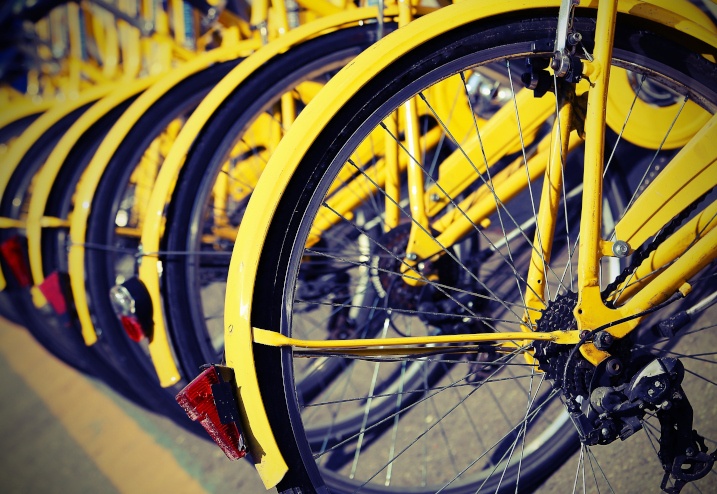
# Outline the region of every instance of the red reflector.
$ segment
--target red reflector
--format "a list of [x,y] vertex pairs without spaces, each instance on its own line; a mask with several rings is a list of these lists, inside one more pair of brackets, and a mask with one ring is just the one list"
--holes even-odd
[[136,318],[129,316],[121,316],[120,319],[122,325],[126,333],[131,340],[137,342],[141,341],[145,335],[139,322]]
[[110,291],[110,300],[113,310],[120,320],[125,331],[132,340],[136,342],[140,341],[145,337],[151,340],[153,336],[153,327],[152,302],[148,292],[144,284],[138,278],[131,278],[122,284],[113,286]]
[[233,396],[232,383],[223,380],[216,366],[211,366],[206,369],[189,384],[175,397],[192,421],[199,421],[211,437],[224,452],[228,458],[234,460],[242,458],[246,455],[246,448],[241,434],[237,425],[236,418],[238,411],[236,403]]
[[63,315],[67,312],[67,305],[59,272],[55,271],[48,276],[44,281],[37,286],[52,307],[56,314]]
[[19,236],[15,235],[0,245],[0,250],[7,264],[21,288],[26,288],[32,285],[31,274],[29,264],[26,257],[22,241]]

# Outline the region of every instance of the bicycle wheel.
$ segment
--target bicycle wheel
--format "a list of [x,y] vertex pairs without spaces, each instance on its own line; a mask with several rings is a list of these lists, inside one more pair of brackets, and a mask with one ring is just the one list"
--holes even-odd
[[[89,246],[84,253],[87,272],[94,275],[85,284],[95,326],[103,328],[99,341],[101,345],[132,355],[143,378],[156,382],[156,373],[146,352],[146,348],[130,340],[123,330],[113,310],[109,294],[112,286],[134,276],[137,265],[139,246],[139,237],[136,232],[140,230],[149,193],[166,151],[182,124],[206,94],[239,60],[214,65],[183,80],[160,98],[144,113],[114,153],[97,187],[87,225],[87,241]],[[165,395],[175,394],[171,389]]]
[[[188,155],[169,204],[163,246],[168,253],[162,256],[164,278],[162,285],[168,326],[184,375],[194,377],[204,363],[218,361],[223,351],[223,327],[221,321],[225,282],[231,249],[253,187],[276,144],[287,129],[281,126],[281,95],[291,95],[295,108],[298,113],[318,89],[338,70],[376,40],[375,24],[356,28],[345,28],[304,42],[275,57],[232,92],[201,131]],[[392,30],[394,25],[386,23],[386,30]]]
[[[163,412],[172,409],[158,399],[154,383],[139,372],[140,367],[125,349],[99,344],[87,347],[74,317],[71,298],[66,296],[69,291],[67,275],[67,252],[68,232],[66,228],[46,228],[41,231],[42,265],[43,272],[47,277],[52,273],[58,273],[59,286],[68,302],[68,313],[59,315],[44,308],[41,313],[45,331],[51,334],[51,347],[67,348],[72,354],[71,362],[82,363],[82,371],[99,379],[127,398],[148,409]],[[79,181],[105,135],[134,99],[136,95],[116,103],[115,107],[111,108],[79,137],[65,157],[54,181],[44,208],[44,214],[49,217],[68,218],[73,206],[74,192]],[[24,307],[26,313],[36,310],[29,300]]]
[[[63,328],[51,316],[50,310],[41,311],[34,307],[31,295],[27,289],[30,282],[28,273],[22,276],[28,280],[21,280],[12,275],[13,271],[6,259],[1,258],[3,271],[6,275],[8,286],[0,295],[3,306],[11,307],[16,318],[15,322],[26,327],[36,340],[62,361],[78,369],[91,374],[91,370],[82,357],[74,350],[72,345],[57,339],[55,335],[63,333]],[[0,200],[0,215],[7,218],[20,219],[25,217],[32,188],[33,178],[61,137],[89,106],[85,105],[60,118],[44,132],[41,136],[26,152],[11,176]],[[0,229],[0,242],[7,242],[16,237],[20,243],[20,256],[26,257],[24,233],[15,228],[10,229]]]
[[[403,51],[352,95],[342,97],[341,109],[314,131],[307,151],[292,159],[298,164],[278,203],[265,240],[255,280],[251,324],[297,338],[326,338],[315,333],[317,322],[346,307],[365,321],[378,319],[385,336],[517,331],[526,325],[526,276],[531,257],[553,233],[533,236],[539,191],[527,179],[547,130],[543,124],[528,131],[523,107],[537,108],[518,94],[519,81],[537,59],[551,56],[550,50],[540,55],[539,40],[553,39],[558,12],[530,11],[512,16],[457,23],[425,42]],[[324,482],[332,492],[509,492],[532,490],[573,452],[575,429],[561,401],[588,403],[594,380],[605,379],[605,371],[566,353],[544,348],[539,371],[517,343],[515,348],[443,348],[434,355],[406,358],[352,356],[357,360],[321,394],[308,403],[300,398],[298,378],[312,353],[254,345],[255,363],[262,395],[272,403],[267,415],[291,470],[278,489],[321,489]],[[698,54],[716,52],[699,41],[628,16],[619,16],[612,64],[630,72],[632,97],[659,110],[653,129],[666,122],[662,141],[669,142],[669,128],[708,122],[717,104],[714,64]],[[582,162],[576,145],[563,166],[563,191],[551,259],[541,259],[545,280],[544,310],[530,316],[539,332],[574,327],[576,251],[580,229],[571,200],[581,192],[581,183],[571,181]],[[709,394],[714,392],[714,366],[687,356],[702,352],[714,335],[696,331],[688,338],[657,336],[651,330],[635,332],[620,343],[626,369],[615,380],[624,385],[644,369],[645,362],[669,355],[678,356],[688,371],[682,386],[695,410],[695,429],[713,446],[714,431]],[[373,386],[384,373],[399,373],[410,363],[427,363],[432,360],[448,367],[441,381],[422,390],[414,406],[401,407],[406,390],[393,393],[395,412],[380,423],[364,427],[355,434],[323,449],[307,441],[306,432],[358,406],[368,415],[374,397],[385,395]],[[623,141],[618,127],[605,173],[605,237],[610,238],[613,225],[675,156],[677,145],[645,149]],[[433,110],[433,94],[458,81],[455,101],[475,109],[484,107],[474,91],[476,77],[495,81],[493,94],[506,93],[514,144],[489,154],[485,148],[496,135],[480,135],[482,126]],[[377,136],[398,141],[395,147],[419,165],[431,202],[443,202],[443,207],[428,206],[428,226],[401,201],[408,194],[388,191],[372,166],[383,157],[374,153],[369,161],[357,161],[361,148],[384,149],[372,143]],[[428,109],[421,137],[438,128],[449,151],[423,148],[410,154],[403,135],[391,130],[386,120],[413,96]],[[619,272],[637,269],[637,257],[605,260],[602,270],[606,300],[620,306],[624,285]],[[348,293],[309,292],[303,288],[318,262],[349,276]],[[595,22],[588,11],[578,11],[574,23],[587,53],[592,50]],[[410,227],[416,223],[434,248],[429,256],[410,259]],[[581,478],[596,486],[609,480],[609,473],[587,466],[595,459],[590,446],[584,446]],[[659,440],[660,424],[652,414],[634,414],[633,428]],[[698,201],[666,231],[670,235],[700,210],[709,216],[714,196]],[[460,172],[451,159],[474,172],[465,185],[446,186],[446,174]],[[465,219],[468,227],[447,244],[436,239],[454,223]],[[347,209],[335,197],[352,187],[362,200]],[[715,279],[713,266],[692,281],[694,287],[709,288]],[[547,92],[549,114],[538,119],[547,126],[562,94]],[[519,193],[505,192],[498,185],[519,177],[523,175]],[[333,235],[341,227],[355,230],[354,243]],[[642,117],[620,108],[623,126]],[[399,221],[389,221],[385,210],[398,206]],[[703,457],[690,466],[690,475],[710,462]],[[649,459],[660,473],[661,459],[652,454]],[[476,204],[488,209],[478,216],[470,209]],[[659,235],[644,244],[654,246],[665,241]],[[414,282],[406,282],[405,271],[413,267]],[[602,443],[619,435],[608,429]],[[447,7],[440,17],[463,7]],[[682,121],[685,110],[697,115]],[[366,290],[366,276],[376,291]]]

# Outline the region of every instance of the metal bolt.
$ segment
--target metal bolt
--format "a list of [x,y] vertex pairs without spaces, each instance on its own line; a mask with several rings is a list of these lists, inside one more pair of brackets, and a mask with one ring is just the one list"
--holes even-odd
[[576,32],[570,34],[567,39],[568,43],[569,44],[573,46],[574,46],[580,43],[582,39],[582,35],[578,32]]
[[691,457],[695,455],[695,451],[693,448],[689,447],[685,450],[685,454],[689,457]]
[[661,388],[663,385],[661,381],[655,381],[654,386],[657,388]]
[[629,244],[627,242],[618,240],[612,245],[612,250],[615,256],[621,258],[627,256],[630,250]]
[[600,331],[596,336],[594,343],[597,348],[601,350],[606,350],[614,343],[614,339],[613,335],[605,331]]
[[406,258],[410,261],[415,261],[417,258],[418,257],[416,253],[412,253],[412,252],[406,254]]
[[436,193],[432,193],[430,196],[430,200],[434,202],[438,202],[440,200],[440,196]]
[[606,428],[602,428],[601,431],[602,436],[606,437],[608,436],[610,432],[608,428],[604,427]]
[[610,358],[606,363],[606,369],[609,374],[613,375],[617,375],[621,373],[622,369],[620,360],[616,358]]

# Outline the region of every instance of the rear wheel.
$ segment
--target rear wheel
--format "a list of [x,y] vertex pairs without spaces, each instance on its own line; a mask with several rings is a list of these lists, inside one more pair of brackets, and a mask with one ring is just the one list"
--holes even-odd
[[[110,289],[135,275],[139,256],[139,238],[144,214],[155,179],[164,157],[183,124],[208,91],[240,61],[235,60],[214,65],[182,80],[164,94],[139,117],[111,157],[94,194],[88,220],[85,252],[86,288],[94,326],[98,334],[96,346],[115,367],[129,385],[143,389],[142,394],[154,410],[170,417],[185,427],[193,427],[174,400],[175,388],[164,389],[160,387],[155,369],[145,346],[129,339],[112,308]],[[67,263],[67,253],[62,251],[62,261]]]
[[236,234],[254,186],[274,148],[287,129],[282,110],[282,97],[290,99],[295,110],[298,114],[318,90],[342,67],[377,39],[375,26],[367,25],[359,28],[345,28],[307,41],[273,58],[254,73],[225,99],[198,136],[186,159],[169,205],[163,246],[168,253],[162,256],[164,266],[162,283],[169,331],[182,367],[187,376],[197,375],[202,364],[221,360],[223,352],[223,335],[222,314],[227,271]]
[[[524,326],[527,267],[532,253],[544,239],[533,242],[540,187],[524,185],[517,196],[504,195],[491,189],[508,175],[525,174],[534,148],[548,132],[552,118],[530,133],[515,123],[521,74],[527,71],[526,57],[535,57],[534,41],[553,38],[557,13],[529,12],[521,19],[490,19],[458,27],[412,49],[369,80],[315,136],[282,197],[264,243],[253,298],[252,325],[299,338],[326,339],[325,327],[335,314],[347,311],[343,327],[377,325],[382,336],[518,331]],[[273,400],[268,414],[292,470],[279,489],[320,485],[319,475],[332,492],[512,492],[531,490],[563,463],[577,446],[575,429],[562,400],[584,400],[602,371],[559,350],[540,361],[540,370],[525,356],[527,348],[463,350],[458,346],[425,358],[355,357],[322,392],[306,400],[300,390],[305,369],[316,356],[255,345],[257,373],[265,400],[284,389],[282,407]],[[611,238],[613,225],[667,164],[681,145],[667,128],[706,124],[717,106],[714,64],[695,53],[714,53],[713,49],[674,33],[655,34],[641,21],[619,17],[613,58],[615,67],[628,70],[634,83],[611,90],[633,90],[632,100],[652,107],[658,116],[650,132],[667,123],[657,149],[638,137],[622,138],[621,127],[645,117],[619,106],[617,127],[606,155],[604,237]],[[503,90],[512,115],[511,127],[521,145],[490,162],[490,173],[472,174],[471,185],[457,193],[439,189],[448,204],[429,218],[430,227],[423,232],[438,245],[438,256],[417,260],[421,282],[412,287],[403,278],[408,249],[404,226],[419,223],[404,201],[392,199],[372,165],[383,158],[375,152],[365,162],[357,159],[363,149],[382,150],[385,142],[398,137],[383,122],[412,96],[427,106],[422,137],[439,128],[442,137],[435,146],[405,159],[419,161],[427,188],[443,178],[440,174],[457,153],[464,166],[477,171],[486,155],[463,147],[466,140],[480,138],[483,122],[454,119],[434,107],[432,96],[455,84],[454,100],[480,114],[486,105],[472,90],[477,77],[495,81],[496,95]],[[564,164],[562,197],[551,260],[544,259],[545,309],[531,314],[538,331],[565,329],[574,324],[576,258],[582,159],[577,146]],[[677,355],[688,371],[683,387],[695,411],[694,427],[714,450],[715,424],[708,417],[715,397],[715,365],[696,356],[715,340],[713,332],[693,328],[689,337],[658,338],[653,331],[639,331],[620,344],[632,376],[648,360]],[[374,400],[385,400],[388,393],[394,410],[378,423],[363,422],[354,434],[334,440],[330,424],[350,412],[370,416]],[[618,262],[608,257],[602,267],[604,299],[620,306],[624,283],[611,284],[627,266],[632,271],[639,263],[634,256]],[[492,212],[473,221],[457,241],[445,245],[434,239],[450,224],[468,215],[473,204],[492,204]],[[577,480],[603,490],[611,475],[594,463],[593,447],[583,446]],[[418,388],[403,377],[408,366],[441,365],[444,370],[440,381]],[[343,272],[342,290],[306,288],[319,265],[336,281]],[[579,16],[574,20],[587,51],[592,51],[594,19]],[[638,417],[647,438],[660,440],[660,424],[652,413]],[[708,293],[715,280],[713,266],[692,281],[697,292]],[[344,211],[336,196],[352,187],[363,199]],[[657,454],[640,450],[639,461],[652,461],[653,473],[663,474]],[[388,222],[385,208],[399,204],[399,222]],[[322,445],[311,437],[311,430],[327,431]],[[694,206],[703,212],[715,198],[711,195]],[[665,98],[658,103],[642,90],[649,88]],[[659,483],[638,478],[639,486]],[[685,225],[694,211],[677,220]],[[685,110],[697,115],[684,121]],[[554,106],[559,95],[548,92]],[[716,220],[708,217],[706,233]],[[389,391],[380,384],[397,383]],[[410,406],[403,400],[418,395]],[[399,152],[408,153],[401,139]],[[662,243],[658,237],[645,244]]]

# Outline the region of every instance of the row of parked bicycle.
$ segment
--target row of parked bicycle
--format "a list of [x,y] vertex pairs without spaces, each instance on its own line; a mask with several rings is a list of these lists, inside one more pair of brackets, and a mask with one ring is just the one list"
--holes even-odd
[[[24,326],[55,356],[146,408],[204,436],[197,419],[231,459],[249,455],[266,486],[285,492],[515,492],[533,489],[580,449],[578,473],[585,491],[612,487],[593,450],[643,430],[666,493],[711,483],[715,444],[713,323],[696,323],[715,303],[715,201],[714,112],[717,107],[717,30],[710,1],[575,1],[351,2],[342,0],[113,0],[17,0],[0,7],[3,53],[0,130],[0,315]],[[649,447],[644,447],[635,462],[646,463]]]
[[[50,1],[5,3],[2,14],[4,66],[0,121],[1,157],[2,316],[26,326],[51,352],[75,368],[104,381],[134,402],[193,427],[173,397],[208,362],[221,361],[223,292],[230,253],[245,204],[274,146],[291,122],[288,110],[281,113],[281,106],[306,104],[323,79],[303,68],[315,53],[309,46],[301,55],[293,52],[322,32],[367,18],[368,10],[318,0],[300,9],[295,2],[254,2],[251,9],[240,1],[219,5],[202,1]],[[330,13],[340,18],[314,28],[292,29]],[[264,45],[264,57],[237,70],[239,63]],[[319,69],[329,73],[337,67],[320,62]],[[282,53],[282,63],[272,57]]]

